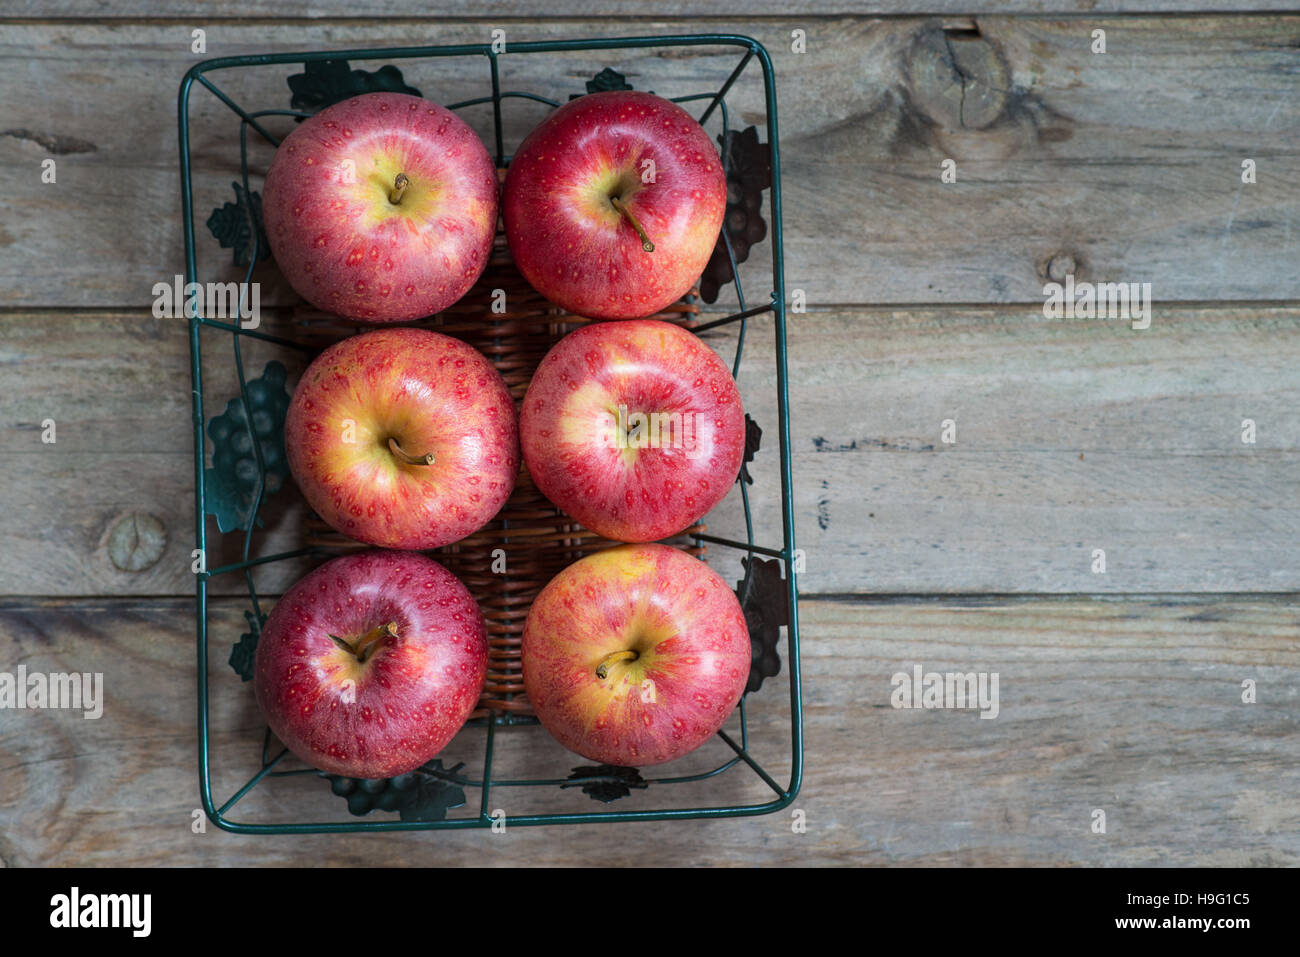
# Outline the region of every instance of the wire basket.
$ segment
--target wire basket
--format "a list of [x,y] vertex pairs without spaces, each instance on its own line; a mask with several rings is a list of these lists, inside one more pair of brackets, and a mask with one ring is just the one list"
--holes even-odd
[[[637,769],[606,766],[573,768],[567,777],[503,774],[499,734],[548,736],[531,712],[523,689],[518,640],[532,599],[555,573],[586,554],[612,544],[575,524],[536,491],[523,468],[518,486],[499,516],[468,539],[428,553],[460,578],[481,605],[489,628],[489,675],[477,710],[443,755],[399,781],[353,781],[299,766],[286,750],[275,751],[267,729],[252,776],[219,805],[213,796],[213,738],[209,633],[209,582],[240,577],[247,589],[249,630],[230,657],[246,681],[264,610],[254,576],[284,562],[318,562],[361,546],[309,515],[301,526],[300,547],[262,555],[256,536],[264,506],[286,474],[273,430],[253,412],[269,391],[272,364],[262,380],[247,377],[242,343],[255,341],[308,359],[337,340],[368,328],[306,307],[294,307],[289,333],[280,335],[204,313],[199,303],[187,310],[191,355],[195,472],[199,775],[203,808],[211,821],[228,831],[257,834],[479,828],[567,823],[722,817],[771,813],[792,803],[803,778],[795,547],[792,512],[777,110],[772,60],[759,42],[743,36],[710,34],[569,41],[308,52],[219,58],[198,63],[181,81],[178,112],[186,284],[199,282],[194,214],[195,186],[191,161],[190,95],[195,83],[209,91],[239,119],[238,204],[215,212],[207,226],[247,261],[238,292],[244,304],[259,260],[269,253],[260,230],[259,200],[250,180],[249,133],[276,147],[272,117],[308,117],[306,109],[246,110],[209,75],[285,64],[354,85],[353,93],[378,88],[412,90],[391,64],[373,74],[346,69],[351,62],[463,58],[468,69],[486,64],[491,93],[445,105],[456,111],[491,106],[491,144],[501,176],[508,165],[502,108],[524,102],[559,106],[552,97],[502,88],[503,61],[513,57],[692,47],[741,50],[739,61],[716,90],[670,97],[675,103],[704,103],[698,121],[720,123],[722,163],[732,186],[734,132],[726,98],[743,76],[761,74],[770,165],[768,202],[771,279],[769,302],[754,307],[746,303],[732,229],[724,223],[715,257],[726,282],[733,283],[738,308],[718,317],[702,313],[697,290],[656,316],[704,335],[725,331],[735,336],[732,372],[745,395],[740,366],[749,321],[769,315],[773,327],[782,542],[779,546],[756,543],[747,468],[737,480],[746,540],[713,535],[699,522],[669,542],[703,558],[709,546],[740,556],[744,573],[738,589],[755,649],[754,672],[735,715],[716,736],[723,757],[697,773],[643,779]],[[492,360],[518,404],[540,359],[565,332],[588,320],[568,314],[533,291],[515,269],[499,227],[493,254],[482,279],[465,298],[439,315],[414,324],[464,339]],[[230,347],[239,394],[228,404],[220,437],[236,439],[252,452],[239,519],[221,514],[218,535],[236,541],[240,559],[208,569],[209,515],[229,511],[229,489],[207,465],[203,338],[225,340]],[[345,796],[354,819],[257,822],[233,820],[229,812],[255,789],[282,778],[329,777],[334,793]],[[789,781],[784,785],[758,761],[751,711],[762,681],[778,672],[783,657],[789,689],[789,734],[776,744],[789,758]],[[657,806],[660,794],[688,797],[691,783],[717,778],[743,764],[773,793],[769,800],[713,806]],[[495,805],[521,789],[560,806],[506,816]],[[468,735],[482,736],[481,759],[444,768],[443,757]],[[606,804],[636,792],[648,808],[590,810],[589,797]],[[586,88],[627,88],[618,74],[605,69]],[[759,427],[748,419],[747,463],[758,448]],[[296,107],[311,101],[311,91],[290,81]],[[505,555],[510,574],[490,572],[494,559]],[[509,309],[492,311],[491,302],[503,289]],[[476,812],[465,796],[466,788],[480,792]],[[397,811],[399,818],[371,817],[370,812]]]

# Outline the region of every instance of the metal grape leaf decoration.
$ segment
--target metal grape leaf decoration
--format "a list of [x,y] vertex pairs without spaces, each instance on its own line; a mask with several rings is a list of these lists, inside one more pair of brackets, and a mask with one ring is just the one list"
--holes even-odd
[[646,789],[649,785],[641,777],[636,768],[607,765],[581,766],[574,769],[566,782],[561,784],[561,788],[581,786],[583,792],[596,800],[606,803],[628,796],[633,788]]
[[207,228],[218,241],[221,247],[233,249],[233,260],[236,267],[245,268],[250,264],[255,228],[257,239],[257,256],[259,260],[266,259],[270,254],[269,244],[263,227],[260,195],[255,191],[245,191],[237,181],[232,184],[236,198],[234,203],[228,202],[213,211],[206,222]]
[[762,430],[749,414],[745,412],[745,435],[743,456],[738,479],[749,485],[753,485],[753,479],[748,470],[747,466],[753,459],[760,446],[762,434]]
[[363,816],[374,810],[398,812],[402,821],[432,821],[445,819],[448,810],[465,806],[466,799],[463,787],[470,782],[460,772],[465,765],[461,762],[448,769],[443,768],[441,759],[434,759],[412,772],[388,779],[360,779],[321,773],[330,782],[332,793],[346,798],[349,812],[355,816]]
[[[765,238],[767,229],[762,213],[763,191],[771,187],[772,175],[770,145],[759,142],[756,128],[751,126],[739,132],[727,131],[726,137],[719,136],[727,172],[727,202],[722,231],[729,240],[737,264],[745,262],[752,247]],[[721,287],[734,279],[726,243],[721,233],[700,282],[700,296],[706,303],[716,302]]]
[[[622,74],[609,68],[606,68],[585,83],[587,94],[611,91],[634,90]],[[585,94],[571,94],[569,98],[571,101]]]
[[775,559],[761,559],[752,556],[741,560],[747,572],[736,590],[745,618],[751,641],[751,667],[745,694],[758,691],[764,680],[779,673],[781,664],[777,648],[780,636],[780,627],[789,625],[789,604],[785,581],[781,574],[781,563]]
[[416,780],[413,799],[399,807],[400,819],[404,821],[429,821],[445,819],[448,810],[465,806],[466,799],[463,787],[468,780],[457,773],[466,765],[459,763],[445,772],[446,778],[433,772],[442,772],[441,759],[436,759],[414,773]]
[[246,609],[244,613],[249,626],[249,631],[241,635],[239,640],[233,647],[228,662],[234,671],[246,682],[252,679],[254,674],[255,655],[261,628],[265,623],[265,616],[259,616]]
[[292,94],[291,109],[313,113],[353,96],[375,92],[394,92],[422,96],[419,90],[406,84],[400,70],[392,65],[386,65],[373,73],[364,70],[350,69],[347,59],[328,59],[304,63],[304,73],[289,76],[287,81]]
[[246,382],[249,409],[240,396],[230,399],[223,413],[208,422],[207,432],[213,443],[212,467],[204,471],[205,511],[215,516],[220,531],[247,530],[251,522],[259,483],[259,474],[253,440],[257,441],[265,472],[264,497],[281,489],[288,472],[284,443],[284,423],[290,397],[285,388],[287,372],[282,363],[272,359],[265,367],[261,377]]

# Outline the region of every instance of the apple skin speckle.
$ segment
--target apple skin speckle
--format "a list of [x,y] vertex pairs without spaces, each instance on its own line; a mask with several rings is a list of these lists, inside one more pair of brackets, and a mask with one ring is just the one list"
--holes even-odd
[[[660,320],[630,320],[581,326],[558,342],[538,365],[521,406],[520,434],[524,459],[534,484],[549,500],[589,530],[620,542],[649,542],[675,535],[721,502],[739,474],[744,451],[745,424],[742,400],[728,368],[711,348],[691,332]],[[622,405],[631,414],[660,415],[649,437],[657,446],[634,448],[606,442],[616,425],[610,415]]]
[[[309,365],[295,389],[285,418],[285,448],[290,470],[309,505],[332,527],[359,541],[388,548],[429,549],[457,541],[478,530],[499,512],[512,492],[519,467],[518,427],[509,388],[484,356],[465,342],[427,329],[397,328],[376,330],[345,339],[328,348]],[[398,459],[388,445],[390,438],[410,456],[434,455],[434,463],[413,465]],[[463,492],[473,479],[487,490],[471,501]],[[467,374],[477,384],[471,389],[464,384]]]
[[[528,698],[543,725],[563,746],[590,760],[619,766],[651,766],[675,759],[699,747],[721,728],[742,697],[750,669],[751,645],[742,609],[735,595],[715,571],[682,550],[656,544],[620,546],[595,553],[569,566],[552,580],[535,599],[525,623],[521,649],[524,682]],[[632,650],[636,657],[608,663],[604,680],[595,671],[610,654]]]
[[[484,618],[466,587],[439,563],[413,552],[373,550],[331,559],[290,588],[272,610],[262,630],[255,658],[254,687],[257,702],[274,735],[305,763],[330,773],[360,778],[388,778],[413,770],[437,755],[464,724],[477,701],[487,673],[488,638]],[[386,637],[364,664],[336,645],[330,634],[353,642],[391,621],[397,635]]]
[[[372,93],[346,99],[301,122],[276,151],[263,188],[263,214],[277,265],[295,291],[313,305],[348,318],[377,322],[406,321],[437,313],[461,298],[479,278],[488,261],[496,226],[499,190],[494,162],[476,133],[450,111],[417,97],[394,93]],[[413,286],[417,292],[406,297],[378,297],[373,281],[384,268],[399,287]],[[387,184],[401,171],[411,182],[398,205],[390,202]],[[387,250],[391,267],[383,266],[379,248]],[[339,175],[349,162],[356,175]]]
[[[577,315],[600,319],[640,318],[652,315],[686,294],[703,273],[720,233],[726,206],[726,184],[720,158],[708,134],[680,107],[652,94],[636,91],[612,91],[585,95],[556,109],[522,142],[507,172],[502,204],[506,235],[514,260],[525,277],[541,294]],[[610,202],[611,197],[622,200],[655,247],[647,253],[635,228]],[[647,160],[655,165],[653,181],[643,180]]]

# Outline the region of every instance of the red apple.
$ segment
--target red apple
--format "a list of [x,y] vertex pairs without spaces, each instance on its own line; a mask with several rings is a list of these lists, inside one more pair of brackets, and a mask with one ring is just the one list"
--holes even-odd
[[745,420],[740,396],[729,370],[712,350],[695,335],[675,325],[654,319],[585,325],[564,337],[544,358],[531,381],[523,403],[520,422],[523,454],[534,483],[555,505],[590,530],[619,541],[642,542],[666,538],[683,530],[721,501],[737,478],[744,452]]
[[267,235],[280,270],[298,293],[317,307],[350,318],[375,322],[408,320],[434,314],[460,299],[481,275],[487,263],[494,238],[498,205],[498,183],[494,164],[478,136],[451,111],[418,97],[400,93],[372,93],[346,99],[303,121],[280,145],[269,168],[263,192],[263,212]]
[[398,328],[363,333],[330,346],[308,366],[295,390],[286,415],[285,442],[289,467],[309,505],[333,528],[358,541],[391,548],[428,549],[458,541],[476,531],[497,514],[513,490],[518,468],[518,437],[514,403],[503,379],[481,353],[459,340],[427,330]]
[[262,629],[256,652],[254,684],[258,704],[273,733],[303,762],[327,772],[357,778],[388,778],[414,770],[438,754],[468,719],[480,695],[486,675],[488,644],[483,614],[464,585],[437,562],[413,553],[374,550],[332,559],[295,584],[275,606]]
[[504,188],[503,211],[507,239],[517,267],[537,292],[575,314],[595,318],[622,319],[650,316],[685,295],[703,272],[719,237],[726,206],[726,182],[718,151],[700,125],[682,107],[646,92],[614,91],[584,95],[556,109],[524,140],[510,164]]
[[682,551],[663,545],[625,545],[598,552],[572,564],[553,579],[534,601],[526,621],[522,641],[522,667],[527,696],[541,723],[566,748],[602,764],[637,767],[659,764],[689,753],[718,731],[739,702],[748,680],[752,649],[740,603],[724,580],[704,563]]

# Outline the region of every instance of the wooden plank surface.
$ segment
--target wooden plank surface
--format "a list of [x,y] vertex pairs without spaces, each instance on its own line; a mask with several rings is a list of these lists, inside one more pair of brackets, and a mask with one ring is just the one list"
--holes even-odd
[[[807,775],[794,809],[804,811],[807,833],[794,833],[791,813],[724,821],[627,825],[637,840],[610,842],[608,825],[508,828],[505,832],[256,838],[190,830],[197,803],[192,606],[184,600],[6,601],[0,604],[0,640],[29,671],[102,671],[106,705],[98,721],[67,711],[5,712],[0,729],[0,860],[4,865],[194,865],[320,863],[335,865],[745,864],[834,865],[1300,865],[1300,773],[1295,762],[1300,675],[1293,642],[1300,620],[1290,599],[936,601],[868,603],[807,600],[802,610]],[[244,626],[240,602],[222,601],[213,606],[212,705],[214,789],[222,800],[255,770],[262,731],[251,692],[224,664],[225,651]],[[999,673],[999,714],[992,721],[958,710],[895,710],[890,677],[917,664],[928,670]],[[292,778],[261,784],[234,811],[245,822],[344,819],[342,803],[317,779]],[[560,750],[539,727],[500,732],[498,769],[564,777],[581,759]],[[780,776],[789,738],[783,675],[750,700],[754,753]],[[739,767],[678,797],[664,784],[623,800],[624,806],[764,800],[764,787]],[[548,789],[538,800],[496,788],[507,817],[535,800],[575,811],[595,806],[581,793]],[[467,730],[447,752],[481,770],[481,746]],[[1256,681],[1257,703],[1241,702],[1244,679]],[[1106,814],[1106,834],[1092,833],[1095,809]]]
[[[799,582],[806,593],[1286,591],[1300,589],[1300,470],[1300,379],[1300,310],[1287,307],[1157,307],[1148,330],[1102,320],[1049,320],[1025,307],[823,311],[790,317],[789,355],[796,535],[807,564]],[[94,311],[67,315],[37,313],[0,316],[0,358],[9,388],[0,425],[0,595],[192,595],[193,465],[187,338],[182,321]],[[766,432],[750,495],[758,544],[781,545],[772,321],[761,317],[748,330],[739,380],[747,408]],[[166,531],[165,550],[140,570],[118,567],[109,551],[114,528],[136,515],[153,516]],[[273,499],[251,554],[275,554],[301,545],[303,506],[292,488]],[[204,333],[206,418],[219,413],[237,390],[227,333]],[[244,355],[251,377],[274,355],[289,364],[291,388],[303,361],[291,351],[249,342]],[[708,519],[713,533],[744,536],[740,496],[735,490]],[[258,570],[258,589],[278,594],[307,566],[290,563]],[[242,537],[225,536],[208,567],[237,560]],[[735,353],[734,332],[708,334],[710,343],[727,359]],[[228,576],[210,583],[217,594],[242,593],[243,581]],[[287,332],[292,320],[267,314],[265,331]],[[715,549],[724,576],[739,576],[739,565]],[[41,422],[56,421],[55,444],[41,443]],[[1095,548],[1105,550],[1106,572],[1093,572]],[[1254,444],[1242,442],[1245,419],[1255,422]],[[955,443],[943,443],[944,420],[955,423]]]
[[[1300,865],[1298,461],[1300,457],[1300,271],[1291,221],[1300,213],[1300,17],[1273,0],[1250,3],[1254,15],[1218,14],[1223,0],[1153,0],[1139,17],[1124,0],[752,4],[733,17],[695,0],[647,9],[624,0],[551,5],[547,19],[521,18],[505,0],[462,10],[381,0],[360,14],[334,0],[174,3],[0,0],[0,384],[0,671],[103,672],[108,700],[98,721],[65,711],[0,711],[0,865],[428,864]],[[151,286],[181,269],[174,96],[196,27],[206,30],[206,54],[487,41],[498,26],[518,40],[711,31],[751,33],[773,52],[780,94],[788,285],[805,293],[811,311],[790,316],[789,362],[804,691],[806,833],[794,833],[791,816],[628,826],[639,841],[611,843],[608,826],[389,836],[251,838],[192,828],[197,792],[192,542],[194,535],[188,348],[183,322],[150,317]],[[506,86],[563,98],[606,64],[666,96],[717,89],[737,58],[700,52],[502,59]],[[214,791],[221,801],[255,770],[262,725],[250,689],[225,664],[248,600],[216,597],[209,615]],[[193,143],[201,278],[237,275],[201,224],[238,175],[237,130],[208,92],[195,92]],[[771,321],[751,323],[739,380],[748,409],[766,430],[751,489],[757,541],[780,544]],[[1152,282],[1152,326],[1043,317],[1043,283],[1071,271],[1082,281]],[[999,674],[999,714],[891,708],[891,676],[920,664],[925,671]],[[347,819],[319,780],[300,776],[260,785],[237,809],[239,821]],[[783,671],[749,702],[753,754],[781,781],[788,775],[788,674]],[[760,802],[772,792],[737,768],[687,791],[657,784],[620,808]],[[498,735],[498,772],[561,777],[579,763],[535,727]],[[450,64],[409,63],[406,78],[443,103],[483,93],[486,77]],[[297,546],[305,509],[292,489],[273,500],[253,555]],[[253,106],[288,106],[284,70],[215,75],[222,87]],[[204,334],[208,418],[236,391],[227,336]],[[506,814],[595,808],[576,791],[496,789]],[[255,574],[267,606],[308,564],[281,563]],[[741,85],[728,100],[736,124],[765,122],[759,91]],[[252,375],[275,356],[297,377],[302,357],[250,341],[244,351]],[[712,533],[744,537],[736,492],[708,519]],[[762,246],[742,273],[751,303],[770,289]],[[469,729],[446,752],[477,771],[483,731]],[[506,111],[507,150],[534,124],[541,107]],[[266,305],[293,301],[270,264],[258,271]],[[235,560],[242,542],[229,535],[209,565]],[[266,330],[288,330],[289,310],[266,308]],[[720,752],[711,749],[671,770],[704,770]],[[713,548],[710,561],[735,578],[735,559]],[[210,582],[216,596],[244,591],[228,576]],[[254,184],[272,153],[253,143]],[[708,338],[730,358],[734,328]],[[57,183],[40,182],[44,159],[57,160]],[[942,160],[955,160],[957,182],[940,182]],[[1242,160],[1256,161],[1257,183],[1242,183]],[[790,50],[794,29],[806,30],[807,53]],[[488,138],[490,113],[465,115]],[[57,442],[40,441],[46,419],[57,422]],[[1088,49],[1100,27],[1108,52]]]
[[[807,17],[839,16],[845,14],[890,16],[928,14],[977,15],[1077,15],[1090,18],[1110,14],[1234,11],[1240,5],[1228,0],[1148,0],[1140,4],[1130,0],[880,0],[788,0],[751,0],[745,7],[744,23],[751,17],[783,15]],[[108,6],[94,0],[5,0],[0,5],[0,18],[30,18],[35,20],[82,19],[186,18],[197,22],[221,20],[354,18],[358,8],[347,0],[245,0],[235,3],[218,0],[170,0],[162,4],[145,0],[120,0]],[[653,22],[645,4],[635,0],[561,0],[546,5],[547,16],[606,17]],[[465,8],[451,0],[437,0],[414,7],[405,0],[374,0],[365,7],[365,18],[445,20],[465,16]],[[653,18],[713,18],[719,15],[718,4],[704,0],[673,0],[653,5]],[[511,23],[536,12],[514,0],[482,0],[474,6],[475,17],[497,17]],[[1295,7],[1286,0],[1249,0],[1250,11],[1290,11]]]
[[[1252,306],[1204,309],[1156,305],[1149,330],[1104,320],[1050,320],[1033,308],[830,311],[793,317],[789,333],[796,529],[808,559],[802,586],[820,593],[1279,591],[1300,588],[1300,470],[1299,377],[1300,311]],[[763,376],[774,363],[770,338],[758,334],[746,347],[745,394],[763,399],[775,389]],[[772,459],[755,462],[756,487],[775,478]],[[774,405],[750,403],[759,423],[775,421]],[[778,513],[766,507],[755,511],[761,528],[777,527]],[[734,501],[714,521],[735,525]],[[1105,550],[1105,572],[1096,571],[1095,549]],[[944,443],[946,421],[956,441]]]
[[[779,84],[788,283],[815,304],[1040,302],[1046,276],[1072,267],[1080,280],[1151,282],[1156,300],[1300,299],[1297,242],[1291,223],[1300,202],[1300,96],[1293,64],[1300,24],[1296,16],[1171,17],[1086,20],[991,17],[950,25],[933,18],[746,19],[744,28],[772,49]],[[182,73],[201,58],[190,50],[190,24],[0,24],[0,82],[6,110],[0,145],[0,182],[13,212],[0,227],[0,306],[146,306],[154,283],[175,276],[181,262],[174,93]],[[635,85],[673,96],[717,89],[738,60],[734,50],[669,53],[626,52],[503,58],[503,84],[563,99],[603,65],[621,69]],[[206,36],[206,55],[489,40],[492,20],[418,24],[349,20],[333,22],[213,23]],[[235,274],[202,225],[209,211],[230,199],[238,170],[237,125],[215,98],[201,89],[192,96],[200,270],[206,280]],[[535,21],[510,26],[514,40],[737,29],[735,21],[688,20],[615,24],[596,20]],[[484,93],[486,74],[444,60],[406,63],[406,79],[444,103]],[[288,107],[284,69],[216,73],[220,85],[250,107]],[[760,84],[748,78],[729,97],[735,123],[765,121]],[[506,145],[510,150],[542,115],[542,106],[513,104],[506,112]],[[752,298],[762,299],[771,288],[763,247],[744,269]],[[490,112],[478,107],[465,116],[485,136],[490,136]],[[791,52],[790,30],[807,29],[807,53]],[[1106,30],[1107,53],[1091,53],[1091,29]],[[268,268],[263,302],[284,297]],[[41,183],[42,160],[57,162],[57,182]],[[253,146],[254,183],[271,150]],[[1257,182],[1241,182],[1242,160],[1256,161]],[[956,163],[956,183],[941,183],[941,163]]]

